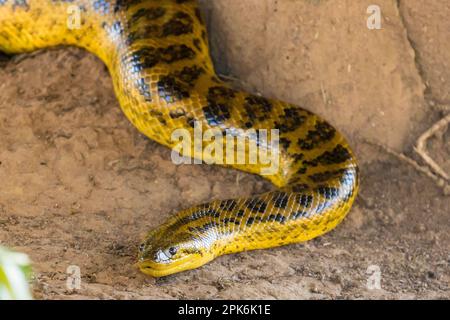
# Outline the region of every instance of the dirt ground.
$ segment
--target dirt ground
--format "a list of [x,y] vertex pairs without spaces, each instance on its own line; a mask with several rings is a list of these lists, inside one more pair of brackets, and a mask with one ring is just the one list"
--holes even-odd
[[[301,105],[322,115],[347,135],[355,149],[362,168],[362,187],[356,204],[343,224],[327,235],[307,243],[222,257],[199,269],[157,280],[144,276],[134,266],[137,245],[149,229],[157,226],[176,211],[215,198],[222,199],[261,192],[270,186],[260,178],[220,167],[202,166],[176,166],[170,161],[170,151],[140,135],[122,114],[114,95],[109,75],[98,59],[78,49],[60,49],[1,59],[0,69],[0,244],[27,253],[33,261],[34,278],[32,282],[34,297],[46,299],[110,298],[121,299],[178,298],[235,299],[257,298],[280,299],[371,299],[450,298],[450,198],[433,180],[412,166],[373,144],[378,143],[417,160],[413,147],[419,136],[447,113],[450,105],[450,3],[446,1],[377,0],[383,16],[381,30],[369,30],[366,25],[368,1],[334,0],[202,0],[202,7],[207,17],[215,62],[220,73],[235,79],[240,87]],[[439,132],[427,144],[430,155],[446,173],[450,172],[450,128]],[[81,289],[72,291],[66,288],[67,268],[72,265],[80,266],[82,280]],[[369,290],[367,281],[380,274],[381,289]]]

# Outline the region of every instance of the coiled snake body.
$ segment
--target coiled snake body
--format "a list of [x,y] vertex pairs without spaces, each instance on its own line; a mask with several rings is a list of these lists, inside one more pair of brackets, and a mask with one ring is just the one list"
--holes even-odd
[[[352,152],[343,136],[324,120],[310,112],[296,106],[234,89],[216,76],[209,52],[206,32],[196,0],[0,0],[0,50],[9,53],[21,53],[58,45],[75,45],[86,49],[102,59],[111,73],[116,94],[125,115],[146,136],[173,149],[176,145],[170,134],[176,129],[183,128],[192,132],[196,122],[206,128],[215,128],[238,135],[248,129],[278,129],[280,134],[280,163],[277,171],[265,177],[280,189],[245,199],[218,200],[181,211],[149,234],[139,249],[139,267],[144,273],[158,277],[198,267],[221,255],[248,250],[269,248],[308,240],[328,232],[340,223],[350,209],[358,190],[358,168]],[[233,168],[253,173],[260,173],[261,165],[231,164]],[[247,139],[247,143],[256,142],[259,148],[271,148],[267,143],[254,136]]]

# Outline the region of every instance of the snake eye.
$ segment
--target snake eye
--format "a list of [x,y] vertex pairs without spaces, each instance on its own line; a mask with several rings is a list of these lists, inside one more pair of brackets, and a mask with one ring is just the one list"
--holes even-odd
[[170,247],[168,251],[171,256],[173,256],[177,253],[177,249],[174,247]]
[[145,243],[141,243],[143,244],[140,244],[138,248],[139,252],[143,252],[145,249]]

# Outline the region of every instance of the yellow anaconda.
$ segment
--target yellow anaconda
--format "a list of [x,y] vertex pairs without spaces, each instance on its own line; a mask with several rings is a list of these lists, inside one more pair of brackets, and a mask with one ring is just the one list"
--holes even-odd
[[[86,49],[101,58],[109,69],[120,105],[129,120],[146,136],[173,149],[178,142],[171,139],[173,130],[183,128],[193,132],[196,122],[206,129],[217,128],[238,137],[249,129],[279,129],[280,162],[277,171],[265,177],[280,189],[249,198],[216,201],[181,211],[155,230],[151,231],[139,249],[139,267],[144,273],[154,276],[163,276],[198,267],[221,255],[256,249],[269,248],[308,240],[328,232],[341,222],[349,210],[356,196],[358,187],[358,168],[353,154],[343,136],[324,120],[308,111],[293,105],[233,89],[216,76],[209,52],[206,30],[196,0],[0,0],[0,50],[9,53],[21,53],[56,45],[75,45]],[[232,164],[225,162],[228,166],[248,172],[259,174],[262,165]],[[253,142],[260,148],[270,149],[268,142],[254,135],[246,137],[246,146]]]

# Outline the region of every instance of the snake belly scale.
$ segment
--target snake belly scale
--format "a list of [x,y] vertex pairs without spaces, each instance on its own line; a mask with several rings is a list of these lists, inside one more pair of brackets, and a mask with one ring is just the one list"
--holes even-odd
[[[218,200],[181,211],[150,232],[139,247],[138,266],[142,272],[157,277],[199,267],[219,256],[248,250],[270,248],[309,240],[328,232],[340,223],[351,208],[357,193],[359,180],[356,160],[344,137],[327,122],[311,112],[291,104],[237,90],[217,77],[209,52],[207,34],[196,0],[0,0],[0,50],[10,54],[22,53],[59,45],[72,45],[84,48],[98,56],[109,69],[117,98],[125,115],[145,136],[173,149],[176,142],[171,140],[171,133],[180,127],[193,132],[194,123],[200,123],[205,128],[217,128],[237,135],[248,129],[279,129],[280,161],[278,171],[264,177],[279,188],[275,191],[241,199]],[[261,167],[257,165],[237,164],[229,166],[239,170],[259,174]],[[68,21],[75,12],[79,14],[79,20],[70,25]],[[263,141],[256,141],[259,148],[271,148]]]

